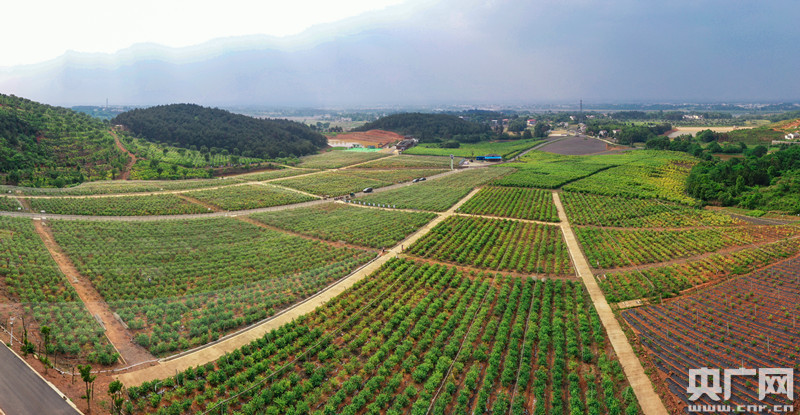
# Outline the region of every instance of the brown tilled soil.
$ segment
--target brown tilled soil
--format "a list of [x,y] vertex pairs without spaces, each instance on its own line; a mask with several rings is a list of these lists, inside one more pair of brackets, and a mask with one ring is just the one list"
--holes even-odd
[[593,138],[575,137],[570,137],[553,142],[538,149],[541,151],[564,155],[587,155],[600,153],[608,151],[619,149],[602,141]]
[[364,146],[374,145],[376,147],[382,147],[387,144],[403,140],[404,138],[402,135],[392,132],[381,130],[370,130],[365,132],[353,132],[344,134],[340,134],[327,137],[329,141],[340,141],[354,143],[358,143]]

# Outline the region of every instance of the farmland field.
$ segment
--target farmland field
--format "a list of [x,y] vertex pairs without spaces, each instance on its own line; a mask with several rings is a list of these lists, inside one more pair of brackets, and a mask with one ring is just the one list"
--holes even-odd
[[[722,368],[797,368],[798,362],[800,335],[795,319],[800,310],[798,274],[800,270],[800,257],[795,257],[704,291],[660,304],[623,311],[622,316],[636,332],[649,360],[659,371],[659,375],[669,392],[661,395],[684,406],[688,403],[688,370],[701,367]],[[755,376],[733,376],[730,403],[734,405],[756,402],[767,404],[793,404],[783,395],[766,395],[765,399],[759,401]],[[706,405],[715,403],[705,394],[692,404]]]
[[498,187],[485,187],[459,208],[459,212],[482,215],[545,221],[558,222],[558,217],[551,192],[537,189]]
[[[75,358],[88,355],[90,361],[109,364],[116,361],[115,352],[103,335],[103,330],[92,317],[81,301],[72,286],[67,283],[65,278],[34,229],[33,223],[28,219],[0,217],[0,317],[5,322],[9,316],[27,317],[28,329],[34,335],[39,332],[39,327],[46,326],[51,329],[51,343],[52,351],[66,357]],[[22,320],[14,328],[15,336],[22,338]],[[9,307],[10,303],[16,303],[23,314],[19,314]]]
[[346,174],[359,177],[393,183],[398,183],[410,181],[416,178],[428,177],[449,171],[450,170],[438,169],[396,169],[388,170],[366,169],[355,168],[346,170]]
[[136,341],[157,355],[206,343],[236,328],[267,317],[278,309],[312,294],[373,257],[372,253],[309,240],[262,228],[235,219],[220,218],[177,221],[146,222],[142,223],[51,221],[56,241],[72,259],[80,273],[88,278],[108,303],[136,333]]
[[[450,158],[441,156],[422,156],[400,155],[380,159],[358,166],[361,169],[394,169],[417,168],[431,168],[450,169]],[[463,158],[456,158],[453,165],[457,166]]]
[[441,148],[436,144],[421,144],[404,151],[405,154],[414,155],[445,156],[454,155],[460,157],[472,158],[489,154],[498,154],[506,159],[512,158],[518,154],[544,141],[540,139],[522,139],[520,140],[493,142],[484,142],[472,144],[468,143],[462,143],[459,148]]
[[494,270],[501,270],[540,274],[559,275],[571,274],[572,270],[566,246],[558,227],[511,220],[490,219],[477,217],[453,216],[438,224],[427,234],[410,247],[408,252],[413,255]]
[[0,196],[0,210],[7,211],[14,211],[18,210],[21,206],[17,199],[8,197]]
[[749,227],[717,228],[678,230],[624,230],[582,227],[575,228],[576,235],[581,243],[591,266],[601,268],[606,268],[662,262],[716,251],[723,248],[744,245],[759,241],[782,238],[796,234],[800,228],[792,226],[753,226]]
[[490,275],[464,275],[451,268],[394,259],[369,277],[315,311],[212,363],[185,371],[173,377],[128,388],[131,412],[197,412],[354,414],[359,413],[469,413],[490,410],[495,414],[514,413],[548,414],[555,413],[639,413],[639,409],[585,290],[580,284],[558,281],[544,282]]
[[435,214],[425,213],[393,212],[374,209],[366,209],[340,204],[331,203],[312,207],[273,212],[269,212],[254,214],[250,217],[269,225],[313,236],[332,241],[342,240],[353,244],[375,248],[391,247],[434,218]]
[[585,177],[612,166],[606,159],[569,156],[563,156],[540,152],[533,152],[522,158],[523,163],[514,163],[515,172],[497,180],[494,184],[502,186],[548,188],[557,188],[572,181]]
[[409,186],[385,191],[380,193],[359,198],[358,200],[367,203],[375,203],[391,205],[402,208],[437,211],[445,211],[470,192],[471,190],[513,170],[504,166],[497,167],[474,169],[456,173]]
[[389,153],[379,152],[365,152],[341,150],[333,150],[324,153],[302,157],[298,166],[303,168],[322,169],[328,169],[339,168],[351,165],[378,159],[389,156]]
[[199,191],[186,193],[186,195],[216,206],[224,210],[243,210],[299,203],[316,199],[312,197],[293,191],[269,185],[253,184],[245,184],[247,185],[229,186],[216,189]]
[[754,247],[749,247],[727,254],[715,254],[705,258],[678,264],[646,269],[626,271],[610,274],[601,274],[596,277],[609,302],[615,302],[646,298],[668,298],[678,295],[681,291],[710,282],[717,282],[743,274],[777,261],[800,253],[800,239],[790,239]]
[[563,192],[561,195],[567,215],[573,225],[585,225],[627,227],[677,227],[739,225],[743,223],[730,216],[710,211],[652,199],[647,199],[603,196],[570,192]]
[[390,185],[392,182],[373,179],[353,175],[343,172],[324,172],[324,173],[276,181],[271,183],[291,188],[322,196],[338,196],[350,193],[359,192],[365,188],[370,187],[376,188]]
[[127,196],[84,198],[29,198],[32,209],[36,212],[44,211],[51,214],[82,215],[115,216],[162,215],[171,215],[209,213],[207,208],[184,200],[174,194],[162,194],[150,196]]

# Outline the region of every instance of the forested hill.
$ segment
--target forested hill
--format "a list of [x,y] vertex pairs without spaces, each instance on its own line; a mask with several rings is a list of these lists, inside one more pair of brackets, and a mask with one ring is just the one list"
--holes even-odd
[[128,159],[126,155],[116,148],[106,124],[89,116],[64,108],[51,106],[10,95],[0,94],[0,183],[40,187],[59,187],[88,180],[110,179],[123,168]]
[[259,119],[233,113],[223,110],[203,107],[192,104],[174,104],[134,110],[120,114],[112,120],[112,124],[122,124],[134,133],[150,141],[165,143],[179,147],[206,149],[217,148],[226,150],[232,154],[249,157],[268,158],[284,157],[292,155],[299,156],[314,153],[328,144],[326,138],[303,124],[287,120]]
[[453,139],[465,142],[472,142],[491,139],[490,130],[488,125],[470,122],[453,115],[443,114],[400,113],[387,116],[366,124],[354,130],[357,131],[366,131],[374,129],[386,130],[413,136],[423,142],[435,142]]

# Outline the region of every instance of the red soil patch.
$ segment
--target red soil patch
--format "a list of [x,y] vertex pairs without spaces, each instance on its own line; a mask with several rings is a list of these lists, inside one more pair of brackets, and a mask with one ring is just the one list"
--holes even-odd
[[370,130],[365,132],[354,132],[329,136],[327,137],[329,144],[333,142],[358,143],[364,146],[372,145],[378,147],[382,147],[387,144],[403,140],[404,138],[402,135],[392,132],[381,130]]

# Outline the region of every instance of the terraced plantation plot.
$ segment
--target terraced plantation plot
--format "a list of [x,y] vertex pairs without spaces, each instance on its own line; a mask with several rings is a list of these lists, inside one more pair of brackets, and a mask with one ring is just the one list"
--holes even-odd
[[800,253],[800,239],[791,239],[755,247],[750,247],[725,255],[715,254],[703,259],[661,267],[639,270],[626,271],[617,273],[595,275],[609,302],[616,302],[644,298],[656,299],[673,297],[683,291],[710,282],[716,282],[750,272],[774,262]]
[[0,197],[0,210],[5,211],[16,211],[22,207],[18,200],[16,198],[4,197]]
[[569,156],[564,156],[540,152],[528,153],[523,159],[523,163],[513,163],[516,171],[494,182],[493,184],[502,186],[548,188],[548,189],[557,188],[572,181],[585,177],[612,166],[612,162],[608,162],[601,158],[597,158]]
[[234,329],[269,316],[277,310],[312,294],[373,257],[374,253],[331,245],[265,229],[234,219],[217,218],[200,220],[143,222],[139,223],[52,221],[56,240],[73,260],[79,272],[89,278],[107,302],[137,334],[135,340],[157,355],[206,343]]
[[436,211],[445,211],[475,188],[511,171],[509,167],[500,166],[496,167],[472,169],[429,180],[424,182],[359,198],[358,200],[367,203],[376,203],[396,206],[398,208],[414,209]]
[[162,195],[141,196],[96,197],[90,198],[35,198],[29,199],[33,211],[37,212],[44,211],[50,214],[111,216],[167,215],[209,213],[207,208],[184,200],[174,194],[160,194]]
[[313,236],[332,241],[345,241],[353,244],[377,248],[390,248],[434,218],[436,214],[426,213],[413,213],[398,211],[393,212],[375,209],[369,209],[354,207],[341,204],[332,203],[309,207],[275,212],[268,212],[251,215],[254,219],[276,227]]
[[683,230],[623,230],[579,227],[574,230],[585,252],[591,266],[602,268],[633,265],[667,261],[716,251],[723,248],[744,245],[758,241],[764,241],[787,237],[797,233],[799,228],[795,226],[750,226],[744,227],[715,228]]
[[224,210],[229,210],[234,211],[267,207],[291,204],[314,200],[315,198],[293,191],[269,185],[253,184],[246,185],[228,186],[222,188],[185,193],[186,195],[218,207]]
[[371,179],[353,175],[343,172],[327,172],[313,175],[271,182],[280,185],[322,196],[338,196],[362,191],[365,188],[369,187],[376,188],[391,185],[392,183],[387,181]]
[[243,182],[244,181],[236,177],[231,177],[223,179],[166,180],[162,181],[108,181],[86,182],[78,186],[65,188],[37,188],[6,186],[0,186],[0,189],[10,190],[17,194],[39,196],[96,195],[153,192],[176,190],[185,190],[220,186]]
[[404,151],[405,154],[414,155],[445,156],[454,155],[460,157],[471,157],[483,156],[489,154],[498,154],[507,159],[512,158],[522,152],[544,141],[540,139],[522,139],[518,140],[489,142],[471,143],[462,143],[459,148],[441,148],[437,143],[421,144]]
[[[16,316],[17,322],[14,326],[15,337],[22,338],[22,317],[26,317],[27,329],[34,338],[38,337],[39,327],[46,326],[51,329],[51,345],[61,361],[65,357],[88,357],[90,361],[108,364],[116,361],[115,352],[103,335],[103,330],[89,313],[72,287],[68,283],[37,234],[30,219],[0,217],[0,318],[7,323],[9,316]],[[11,304],[18,304],[24,316],[11,308]]]
[[390,155],[389,153],[377,152],[350,151],[344,150],[335,150],[319,154],[307,156],[301,158],[298,167],[316,169],[326,169],[339,168],[382,158]]
[[[622,316],[633,329],[670,393],[661,396],[684,405],[688,403],[688,370],[705,367],[726,369],[791,368],[797,370],[800,365],[800,329],[795,322],[800,309],[800,284],[797,279],[800,272],[800,258],[795,257],[767,268],[693,295],[683,297],[661,304],[622,311]],[[772,405],[791,405],[784,394],[768,394],[762,402],[758,395],[758,376],[733,376],[730,399],[725,400],[732,405],[750,405],[754,403]],[[706,405],[723,403],[713,401],[705,394],[692,404]]]
[[585,225],[627,227],[677,227],[738,225],[744,224],[730,216],[710,211],[652,199],[645,199],[603,196],[570,192],[563,192],[561,195],[567,215],[573,225]]
[[459,208],[459,212],[471,214],[486,215],[544,221],[559,222],[558,216],[551,192],[537,189],[501,187],[485,187]]
[[495,414],[521,414],[586,413],[604,414],[639,413],[639,409],[588,296],[580,283],[509,278],[489,275],[465,276],[449,268],[393,259],[369,277],[315,311],[212,363],[188,370],[172,378],[127,388],[133,413],[157,411],[168,413],[194,412],[353,414],[362,413],[411,414],[480,413],[489,410]]
[[459,216],[452,216],[436,226],[428,233],[411,246],[408,251],[412,255],[496,270],[504,270],[525,273],[564,275],[572,273],[567,248],[558,227],[518,221]]
[[685,182],[694,162],[682,161],[666,161],[661,165],[631,164],[611,168],[564,186],[564,190],[610,196],[620,196],[640,198],[656,198],[694,206],[698,201],[685,194]]
[[311,173],[317,170],[311,169],[289,168],[283,168],[285,169],[269,170],[233,176],[226,178],[226,180],[231,179],[251,181],[260,181],[269,180],[286,177],[290,177],[298,175]]
[[[359,169],[392,169],[427,168],[450,169],[450,158],[445,156],[422,156],[400,155],[398,156],[386,157],[358,166]],[[454,159],[454,165],[457,166],[464,159],[459,157]]]
[[416,178],[427,177],[443,173],[450,170],[436,169],[400,169],[388,170],[366,169],[353,168],[346,170],[346,174],[359,177],[393,183],[398,183],[410,181]]

